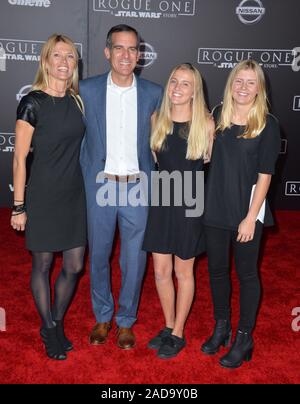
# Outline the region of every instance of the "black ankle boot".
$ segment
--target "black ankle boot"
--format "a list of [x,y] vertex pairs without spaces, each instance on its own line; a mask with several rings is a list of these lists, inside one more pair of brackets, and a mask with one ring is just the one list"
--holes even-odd
[[250,333],[238,330],[237,333],[236,338],[231,348],[227,354],[221,358],[219,362],[222,367],[229,368],[237,368],[241,366],[244,361],[249,361],[252,359],[253,345],[254,347],[253,339]]
[[65,351],[68,352],[72,350],[73,350],[73,345],[69,339],[65,336],[64,329],[63,321],[61,320],[54,320],[55,324],[56,324],[57,336],[60,343]]
[[230,322],[229,320],[217,320],[216,323],[213,334],[202,346],[201,349],[202,352],[209,355],[212,355],[218,352],[221,346],[225,346],[225,347],[229,346],[231,340],[232,332]]
[[59,341],[57,335],[57,331],[56,327],[52,327],[54,328],[42,328],[41,327],[40,334],[45,345],[46,351],[49,358],[57,360],[65,360],[67,356],[66,355],[65,351]]

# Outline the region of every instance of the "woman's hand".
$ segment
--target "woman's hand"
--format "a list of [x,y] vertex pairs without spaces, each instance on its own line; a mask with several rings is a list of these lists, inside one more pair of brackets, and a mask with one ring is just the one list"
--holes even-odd
[[34,129],[28,122],[21,120],[17,120],[15,133],[16,131],[15,147],[13,163],[13,175],[14,197],[14,205],[11,220],[11,226],[18,231],[24,231],[27,219],[24,202],[26,175],[26,159],[30,149]]
[[212,150],[215,136],[215,124],[214,119],[212,115],[210,115],[208,119],[208,128],[209,144],[207,153],[204,159],[204,164],[209,163],[211,159]]
[[27,219],[26,211],[20,214],[15,215],[13,211],[13,213],[11,217],[11,225],[14,230],[19,231],[24,231]]
[[255,229],[256,221],[252,219],[246,217],[240,224],[238,228],[238,232],[237,241],[240,242],[248,242],[252,240],[253,240]]

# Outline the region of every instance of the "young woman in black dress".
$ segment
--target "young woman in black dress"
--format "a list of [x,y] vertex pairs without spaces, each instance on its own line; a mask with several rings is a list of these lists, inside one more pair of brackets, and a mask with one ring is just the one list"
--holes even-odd
[[[194,296],[194,278],[193,269],[195,257],[204,252],[204,234],[202,222],[202,212],[193,217],[188,217],[187,210],[191,207],[187,206],[184,193],[186,189],[187,181],[185,174],[191,173],[190,183],[194,198],[201,199],[203,195],[203,187],[199,187],[199,178],[196,174],[202,171],[204,162],[209,152],[210,141],[213,137],[214,125],[206,107],[203,94],[202,80],[198,70],[189,63],[178,65],[172,72],[166,87],[161,109],[154,124],[151,140],[151,147],[156,156],[160,173],[164,172],[169,174],[176,173],[179,177],[171,191],[169,206],[158,205],[150,207],[143,248],[153,253],[153,258],[156,286],[165,318],[165,327],[149,343],[147,347],[158,350],[158,357],[166,359],[176,356],[186,344],[184,336],[184,327]],[[179,191],[183,198],[183,204],[177,206],[174,187],[182,181],[182,187]],[[175,289],[172,276],[174,260],[174,268],[178,283],[178,291],[175,308]]]
[[[66,352],[73,349],[72,343],[64,336],[63,317],[70,302],[76,285],[79,273],[82,269],[86,242],[86,213],[84,188],[79,159],[80,146],[85,129],[82,117],[83,108],[78,93],[78,53],[72,41],[67,36],[53,34],[43,46],[38,71],[31,92],[21,100],[17,112],[15,153],[13,162],[14,182],[14,203],[11,220],[12,227],[18,231],[26,230],[26,246],[32,253],[32,266],[31,287],[37,309],[42,321],[41,335],[49,357],[58,360],[66,359]],[[58,251],[63,251],[63,267],[55,285],[54,303],[51,307],[49,272],[53,259],[53,254]],[[26,160],[32,144],[33,150],[33,162],[25,195],[26,171]]]
[[204,218],[210,280],[216,324],[213,334],[202,346],[202,351],[207,354],[216,354],[221,345],[228,346],[232,335],[230,320],[231,309],[230,298],[229,252],[232,245],[236,269],[240,285],[240,318],[235,340],[228,353],[220,359],[220,363],[223,367],[234,368],[251,359],[254,344],[251,334],[255,324],[257,311],[260,299],[260,284],[257,263],[263,226],[272,224],[272,217],[266,197],[280,148],[280,131],[276,118],[268,113],[266,89],[264,74],[261,68],[254,60],[241,61],[232,71],[226,85],[223,104],[214,110],[216,133],[212,154],[206,191],[205,210]]

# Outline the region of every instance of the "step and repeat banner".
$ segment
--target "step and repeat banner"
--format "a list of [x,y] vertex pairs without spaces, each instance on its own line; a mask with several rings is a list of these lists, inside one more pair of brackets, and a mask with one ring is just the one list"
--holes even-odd
[[107,32],[113,25],[125,23],[134,27],[140,32],[142,39],[139,73],[143,77],[164,85],[171,70],[177,64],[189,61],[198,67],[204,79],[207,101],[210,108],[221,102],[224,86],[230,70],[236,63],[244,59],[253,58],[261,64],[267,77],[272,112],[279,119],[282,132],[282,147],[271,191],[273,206],[278,209],[300,209],[300,171],[299,167],[300,133],[300,43],[299,28],[300,2],[295,0],[105,0],[0,0],[0,79],[1,97],[0,120],[0,206],[10,206],[12,201],[12,161],[15,137],[15,113],[19,101],[30,89],[37,67],[42,44],[53,32],[64,33],[71,37],[76,44],[81,56],[81,78],[104,73],[109,67],[103,52]]

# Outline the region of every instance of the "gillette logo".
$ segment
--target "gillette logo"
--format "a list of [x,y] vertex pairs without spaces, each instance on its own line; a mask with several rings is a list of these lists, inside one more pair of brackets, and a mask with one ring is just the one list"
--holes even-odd
[[21,6],[38,7],[42,7],[47,8],[51,6],[51,1],[49,0],[8,0],[8,2],[10,5]]

